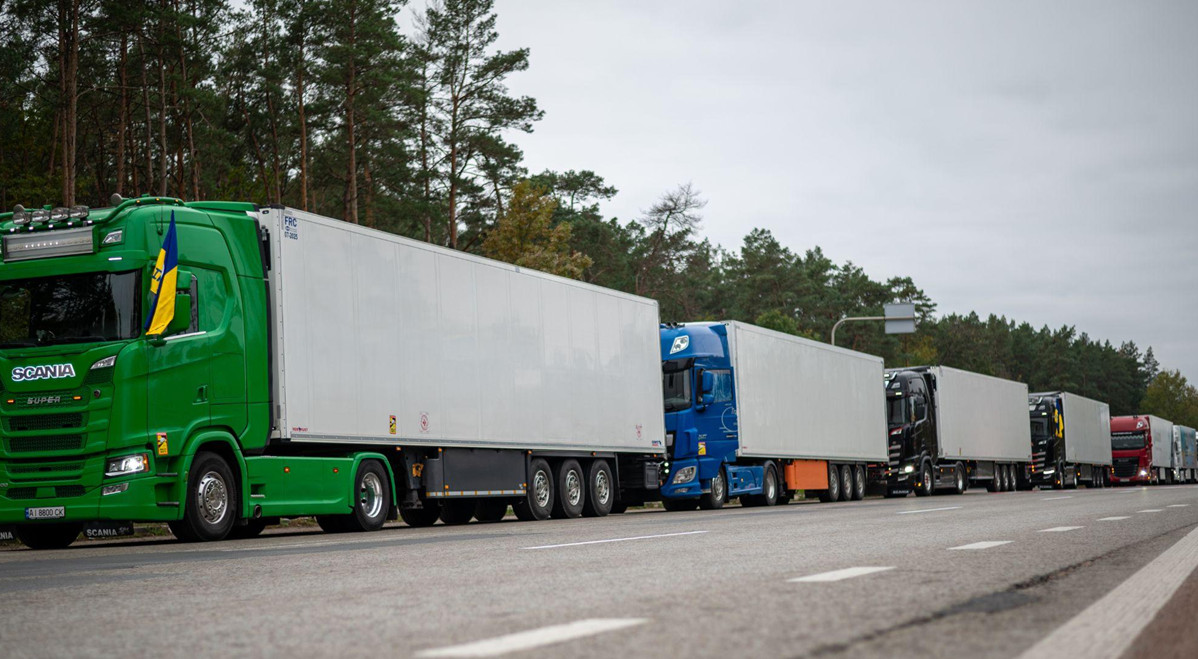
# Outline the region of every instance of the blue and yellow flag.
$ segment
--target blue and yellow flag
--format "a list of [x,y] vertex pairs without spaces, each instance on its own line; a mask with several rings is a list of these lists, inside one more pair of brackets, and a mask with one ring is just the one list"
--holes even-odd
[[174,316],[175,308],[175,293],[177,286],[177,271],[178,253],[175,218],[172,210],[170,224],[154,268],[150,288],[150,304],[145,327],[148,335],[163,335]]

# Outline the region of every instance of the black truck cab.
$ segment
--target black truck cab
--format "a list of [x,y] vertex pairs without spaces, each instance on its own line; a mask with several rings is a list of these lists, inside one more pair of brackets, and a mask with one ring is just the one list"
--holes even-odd
[[885,372],[889,462],[887,470],[887,494],[904,495],[914,490],[919,493],[929,493],[934,487],[932,465],[938,456],[933,377],[926,369],[898,369]]

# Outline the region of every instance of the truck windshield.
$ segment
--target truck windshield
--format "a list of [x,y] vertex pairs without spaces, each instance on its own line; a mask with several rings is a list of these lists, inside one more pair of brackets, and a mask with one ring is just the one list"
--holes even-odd
[[89,273],[0,281],[0,348],[29,347],[71,343],[97,342],[130,339],[140,335],[140,270],[120,273]]
[[668,412],[683,410],[688,408],[692,405],[691,394],[691,368],[670,372],[663,372],[664,410]]
[[1142,432],[1123,432],[1119,433],[1112,433],[1111,437],[1112,447],[1113,450],[1128,450],[1141,449],[1145,447],[1145,434]]
[[1031,419],[1031,434],[1034,439],[1043,439],[1048,437],[1048,424],[1047,419],[1041,418]]
[[907,407],[907,400],[903,398],[895,397],[887,399],[887,413],[888,425],[892,427],[902,425],[908,422]]

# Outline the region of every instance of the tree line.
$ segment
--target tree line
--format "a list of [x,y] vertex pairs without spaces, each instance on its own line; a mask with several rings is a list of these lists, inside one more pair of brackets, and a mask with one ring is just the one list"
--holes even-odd
[[847,324],[838,331],[837,344],[883,356],[889,364],[938,363],[1027,382],[1033,391],[1063,389],[1110,402],[1113,414],[1155,412],[1198,427],[1198,394],[1178,371],[1161,371],[1150,349],[1095,340],[1071,327],[1037,329],[1002,317],[935,313],[935,303],[907,276],[877,282],[851,262],[836,264],[816,246],[796,253],[765,229],[753,229],[733,251],[712,243],[701,235],[704,199],[691,183],[667,190],[635,219],[605,218],[600,206],[619,192],[590,169],[529,173],[515,139],[543,117],[535,99],[510,93],[506,80],[529,67],[528,49],[499,50],[494,0],[437,0],[411,7],[403,0],[255,0],[236,4],[221,0],[0,0],[0,22],[7,41],[0,53],[0,205],[104,205],[110,195],[151,194],[196,199],[238,199],[280,203],[659,300],[663,320],[736,319],[827,342],[833,323],[847,315],[879,315],[885,302],[915,301],[920,327],[914,335],[890,336],[873,324]]

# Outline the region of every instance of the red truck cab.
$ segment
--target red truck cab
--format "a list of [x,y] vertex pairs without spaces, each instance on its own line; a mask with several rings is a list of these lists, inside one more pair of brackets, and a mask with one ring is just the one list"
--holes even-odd
[[1139,483],[1145,484],[1154,482],[1155,472],[1153,465],[1153,437],[1149,418],[1145,415],[1112,417],[1110,421],[1112,453],[1112,484]]

